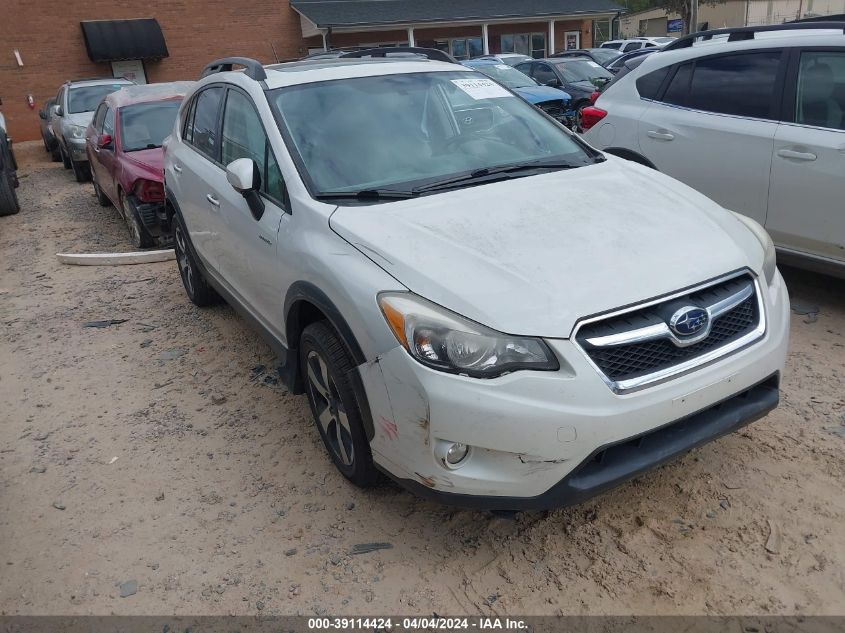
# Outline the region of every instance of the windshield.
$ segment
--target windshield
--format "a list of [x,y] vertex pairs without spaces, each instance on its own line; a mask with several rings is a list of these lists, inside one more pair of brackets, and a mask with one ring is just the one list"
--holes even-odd
[[165,101],[137,104],[124,107],[120,109],[120,135],[121,145],[124,152],[129,152],[160,147],[165,139],[172,131],[181,99],[174,99]]
[[561,63],[557,65],[566,83],[571,83],[581,81],[593,81],[596,79],[611,79],[613,75],[596,62],[589,60],[574,60]]
[[595,60],[602,64],[605,64],[611,60],[621,56],[621,54],[618,50],[607,48],[603,49],[599,48],[600,49],[591,49],[591,53]]
[[71,88],[68,97],[68,113],[74,113],[93,112],[104,97],[126,86],[128,84],[100,84],[102,85],[86,86]]
[[593,157],[570,135],[532,106],[489,79],[472,71],[399,74],[329,81],[281,88],[269,93],[269,101],[284,124],[292,150],[316,195],[327,192],[357,192],[375,189],[407,190],[454,176],[500,166],[536,161],[555,161],[575,167],[593,163]]
[[511,89],[530,87],[536,87],[537,83],[532,79],[522,72],[512,67],[505,64],[479,64],[469,66],[475,69]]

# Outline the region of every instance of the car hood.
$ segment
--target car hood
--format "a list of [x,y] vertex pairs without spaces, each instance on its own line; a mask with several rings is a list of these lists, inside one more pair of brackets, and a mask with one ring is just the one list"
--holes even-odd
[[91,122],[93,118],[94,112],[84,112],[80,113],[66,114],[61,120],[65,124],[87,127]]
[[567,88],[580,90],[587,91],[591,93],[597,90],[597,88],[591,81],[587,80],[581,80],[583,81],[572,82],[567,84]]
[[157,173],[163,177],[164,152],[162,148],[150,148],[152,149],[137,150],[124,153],[126,160],[137,165],[144,167]]
[[570,100],[571,96],[567,93],[561,90],[547,86],[533,86],[529,87],[520,87],[513,90],[531,104],[535,104],[555,100]]
[[581,318],[672,292],[744,267],[761,270],[763,254],[759,240],[732,215],[694,190],[657,172],[611,156],[606,163],[474,187],[386,204],[337,208],[330,219],[332,229],[417,294],[484,325],[509,334],[567,338]]

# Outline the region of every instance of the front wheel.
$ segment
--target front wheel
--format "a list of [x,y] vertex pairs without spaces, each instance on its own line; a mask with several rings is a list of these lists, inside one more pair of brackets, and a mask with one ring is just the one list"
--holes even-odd
[[347,375],[354,370],[353,361],[339,337],[326,321],[311,324],[304,329],[300,342],[300,368],[311,410],[320,435],[337,469],[354,484],[364,487],[375,484],[380,479],[373,462],[370,447],[364,431],[359,403],[355,390]]
[[154,241],[141,222],[138,213],[133,204],[121,190],[119,197],[121,212],[124,217],[127,224],[134,248],[147,248],[153,245]]
[[60,154],[61,160],[65,169],[71,169],[72,163],[71,165],[71,160],[62,146],[60,144]]
[[20,208],[15,189],[12,183],[12,180],[7,173],[0,171],[0,216],[4,216],[16,214],[20,211]]
[[71,167],[75,178],[78,183],[87,182],[91,177],[90,165],[86,162],[80,161],[71,161]]

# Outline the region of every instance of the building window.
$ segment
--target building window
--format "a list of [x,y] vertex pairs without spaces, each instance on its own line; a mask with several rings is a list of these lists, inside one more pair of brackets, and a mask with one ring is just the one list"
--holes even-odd
[[475,38],[460,38],[451,40],[451,54],[458,60],[466,60],[483,55],[483,45],[482,38],[477,37]]
[[603,20],[593,20],[593,46],[598,47],[605,42],[614,39],[612,31],[612,19],[607,19]]
[[517,53],[531,56],[538,59],[546,57],[546,33],[513,34],[501,35],[501,53]]

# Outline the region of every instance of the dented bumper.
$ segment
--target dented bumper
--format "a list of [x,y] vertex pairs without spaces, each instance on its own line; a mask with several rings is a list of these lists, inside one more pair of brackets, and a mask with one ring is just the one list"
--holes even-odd
[[[576,346],[567,340],[548,340],[562,364],[559,372],[517,372],[490,380],[481,380],[434,371],[418,363],[398,347],[359,368],[373,420],[372,453],[377,465],[400,483],[422,495],[458,505],[496,509],[543,509],[579,502],[759,418],[777,405],[779,377],[784,365],[788,338],[789,308],[785,287],[779,276],[766,293],[768,329],[762,341],[692,373],[632,394],[613,394]],[[440,441],[465,443],[473,448],[459,468],[451,468],[438,457],[435,448]]]

